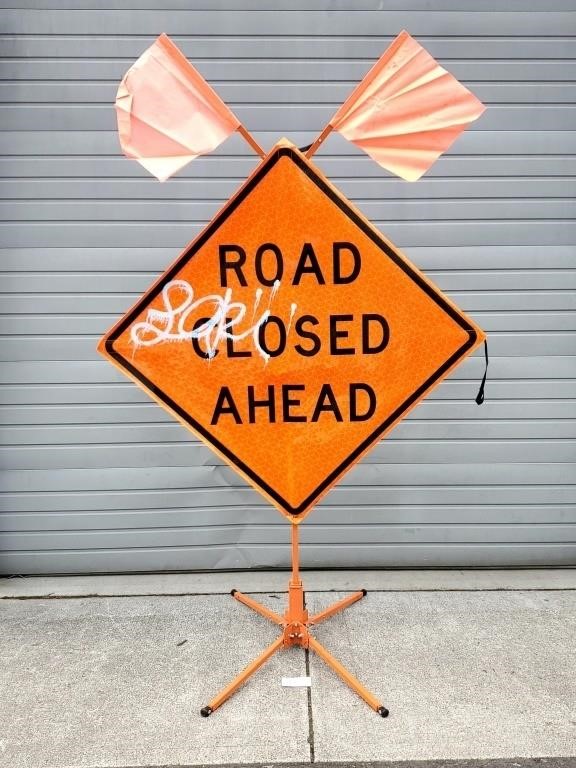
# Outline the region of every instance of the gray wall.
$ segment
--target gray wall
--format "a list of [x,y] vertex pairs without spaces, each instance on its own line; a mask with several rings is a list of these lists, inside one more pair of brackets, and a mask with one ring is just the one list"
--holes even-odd
[[206,449],[195,447],[188,433],[94,352],[97,339],[208,221],[257,162],[240,139],[231,139],[214,155],[194,162],[163,186],[119,153],[113,105],[118,80],[161,30],[168,32],[267,149],[283,134],[301,146],[310,141],[394,36],[405,27],[488,105],[488,111],[423,180],[413,185],[392,177],[343,141],[332,137],[317,158],[318,165],[398,245],[490,333],[491,365],[486,404],[479,409],[473,401],[484,366],[481,353],[468,360],[332,491],[302,527],[304,566],[430,566],[575,564],[576,560],[575,359],[574,179],[576,175],[574,15],[572,0],[493,0],[289,1],[111,0],[15,0],[1,3],[1,78],[2,267],[1,394],[3,482],[0,571],[22,573],[224,568],[286,565],[288,530],[285,520]]

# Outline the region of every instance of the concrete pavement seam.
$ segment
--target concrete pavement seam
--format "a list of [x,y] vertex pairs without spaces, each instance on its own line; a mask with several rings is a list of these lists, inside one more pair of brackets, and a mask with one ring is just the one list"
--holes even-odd
[[[308,711],[309,733],[308,738],[310,753],[310,763],[315,763],[314,727],[313,722],[313,713],[312,694],[311,687],[307,687],[307,703]],[[309,678],[311,674],[310,656],[309,647],[304,648],[305,654],[305,668],[306,674]],[[309,590],[303,592],[304,606],[306,608],[307,601],[306,597]]]
[[[313,721],[313,710],[311,688],[307,687],[307,701],[308,713],[309,733],[308,738],[310,753],[310,764],[315,764],[314,724]],[[308,648],[305,648],[305,666],[306,676],[310,677],[311,672],[310,669],[310,652]]]
[[[230,590],[214,592],[183,592],[179,593],[153,592],[122,593],[122,594],[108,593],[64,594],[10,595],[0,595],[0,600],[66,600],[95,598],[99,599],[110,598],[159,597],[219,596],[228,595]],[[576,591],[576,587],[482,587],[480,588],[441,588],[421,589],[399,588],[387,589],[369,589],[373,593],[404,593],[408,592],[419,593],[452,592],[546,592],[565,592]],[[348,591],[345,589],[322,589],[318,590],[307,590],[308,592],[321,594]],[[270,594],[270,590],[256,591],[252,590],[245,593],[259,595]],[[281,590],[274,594],[289,594],[285,591]]]

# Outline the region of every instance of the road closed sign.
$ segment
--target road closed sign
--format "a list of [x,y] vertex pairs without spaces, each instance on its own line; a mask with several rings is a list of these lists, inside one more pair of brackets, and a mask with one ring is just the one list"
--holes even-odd
[[302,519],[330,487],[484,339],[484,333],[367,221],[300,151],[284,140],[277,145],[215,218],[103,339],[98,349],[226,461],[288,517]]

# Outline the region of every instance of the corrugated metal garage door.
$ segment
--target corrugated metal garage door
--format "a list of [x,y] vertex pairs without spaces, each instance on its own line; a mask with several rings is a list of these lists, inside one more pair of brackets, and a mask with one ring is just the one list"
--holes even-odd
[[188,433],[95,354],[96,340],[208,220],[257,162],[239,138],[228,141],[215,155],[195,162],[163,186],[119,153],[112,105],[117,83],[128,66],[162,30],[170,35],[267,148],[283,134],[302,146],[310,141],[392,38],[405,27],[490,106],[486,114],[418,184],[394,179],[337,137],[329,140],[316,162],[371,219],[490,333],[491,363],[487,403],[480,409],[473,402],[484,365],[481,354],[468,361],[332,492],[302,528],[305,566],[395,566],[573,564],[576,560],[575,386],[575,229],[571,199],[576,171],[574,21],[572,0],[528,1],[417,0],[306,2],[95,0],[2,2],[2,113],[2,346],[3,494],[1,571],[19,573],[225,568],[286,565],[287,523],[207,451],[193,450]]

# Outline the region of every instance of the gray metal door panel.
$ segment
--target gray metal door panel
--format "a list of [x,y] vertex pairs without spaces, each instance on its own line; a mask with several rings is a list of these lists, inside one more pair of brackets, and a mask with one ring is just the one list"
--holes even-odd
[[569,33],[576,15],[570,0],[554,0],[544,9],[534,0],[476,5],[467,0],[392,0],[382,12],[376,0],[219,1],[181,0],[111,0],[104,11],[96,0],[2,0],[0,95],[3,106],[0,140],[0,255],[3,274],[0,388],[2,492],[0,573],[23,573],[277,567],[288,563],[288,530],[281,518],[231,470],[94,352],[97,340],[227,200],[258,162],[237,136],[212,155],[195,161],[164,186],[120,154],[112,105],[118,79],[160,31],[168,32],[267,148],[284,134],[300,146],[310,141],[399,30],[407,27],[488,105],[488,111],[416,185],[392,177],[342,139],[334,135],[316,159],[320,168],[424,271],[489,333],[491,357],[486,404],[480,409],[472,402],[484,367],[481,353],[468,360],[328,495],[302,529],[304,565],[365,567],[566,565],[576,563],[576,338],[574,182],[576,175],[575,62]]

